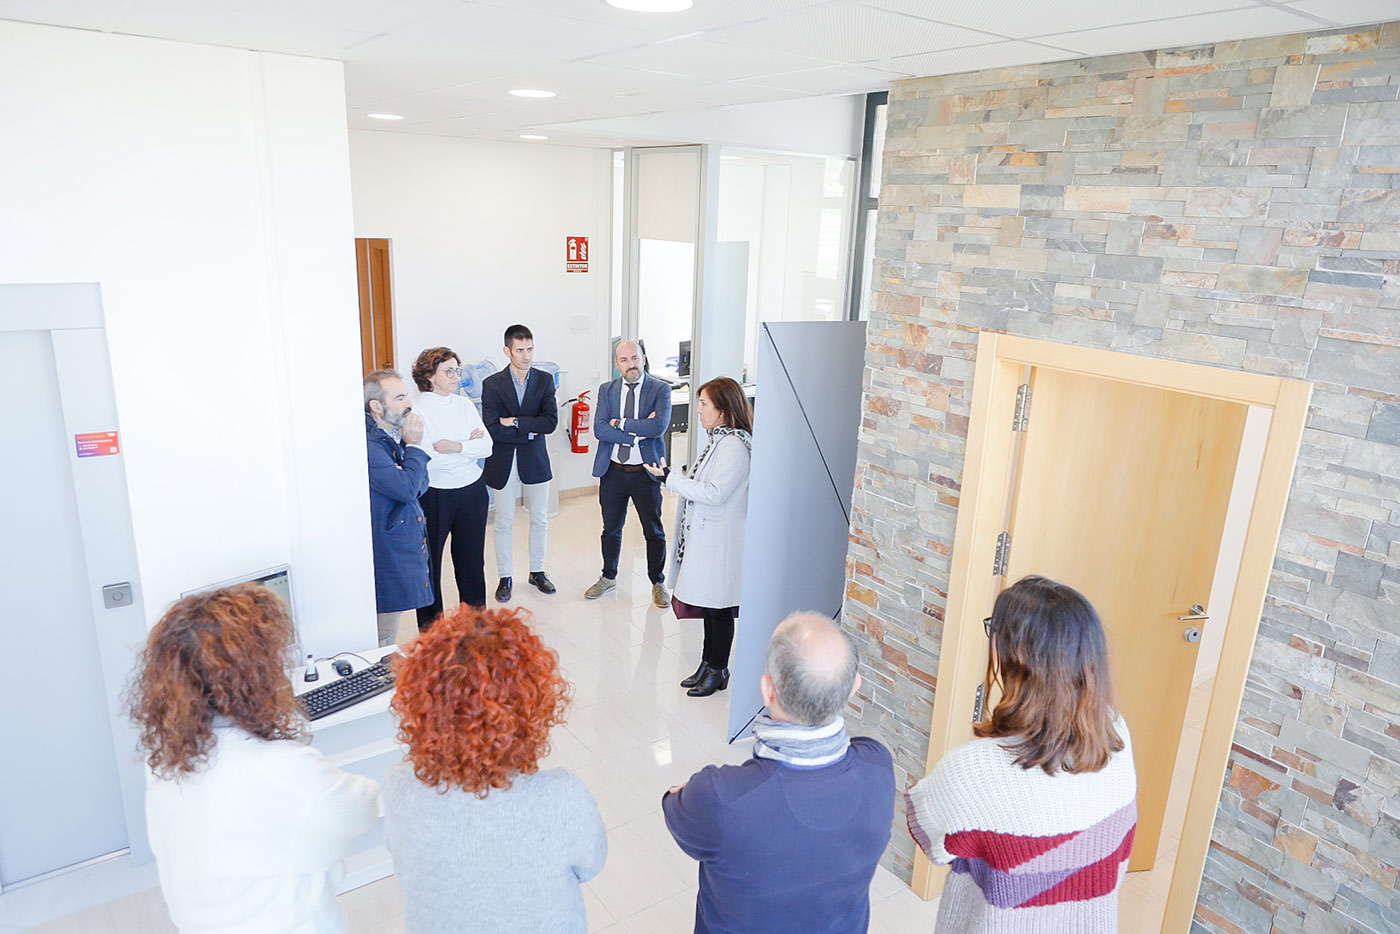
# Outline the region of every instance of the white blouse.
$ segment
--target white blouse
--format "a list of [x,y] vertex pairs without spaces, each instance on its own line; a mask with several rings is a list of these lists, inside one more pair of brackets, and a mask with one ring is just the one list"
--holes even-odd
[[[455,489],[474,484],[482,475],[481,461],[492,453],[493,443],[476,406],[470,398],[461,394],[443,395],[427,391],[418,396],[413,407],[423,420],[425,429],[421,445],[429,454],[428,474],[431,487],[439,489]],[[459,453],[440,453],[434,449],[434,443],[440,440],[457,441],[463,448]],[[470,439],[476,429],[482,430],[483,436],[475,440]]]

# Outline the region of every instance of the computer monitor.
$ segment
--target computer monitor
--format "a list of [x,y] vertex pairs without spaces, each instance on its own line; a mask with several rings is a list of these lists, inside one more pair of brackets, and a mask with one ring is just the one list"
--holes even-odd
[[246,583],[259,584],[266,587],[276,595],[286,607],[288,617],[291,622],[287,652],[288,664],[298,664],[301,660],[299,633],[294,608],[290,578],[290,565],[284,564],[251,574],[222,581],[193,589],[182,593],[182,597]]
[[691,368],[691,341],[688,340],[679,342],[679,349],[677,375],[681,377],[689,377]]

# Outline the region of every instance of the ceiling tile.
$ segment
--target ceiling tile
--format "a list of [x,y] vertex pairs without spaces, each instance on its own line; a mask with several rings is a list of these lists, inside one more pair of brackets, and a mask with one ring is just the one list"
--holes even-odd
[[602,0],[479,0],[488,5],[501,6],[596,22],[653,30],[671,35],[685,35],[714,28],[763,19],[778,14],[825,3],[830,0],[698,0],[689,10],[665,14],[650,14],[625,11],[609,6]]
[[505,7],[473,3],[456,3],[442,11],[422,18],[395,30],[386,38],[412,44],[425,49],[453,49],[460,55],[470,55],[479,50],[497,54],[514,52],[538,59],[574,60],[654,42],[667,36],[655,31],[569,19]]
[[1172,48],[1245,38],[1305,31],[1318,28],[1314,21],[1276,7],[1257,7],[1248,9],[1161,20],[1131,25],[1056,34],[1043,37],[1045,42],[1079,50],[1090,55],[1101,55],[1140,50]]
[[104,29],[112,18],[124,5],[124,0],[70,0],[61,4],[50,0],[0,0],[0,19],[99,30]]
[[1082,57],[1079,53],[1027,42],[1013,40],[986,45],[884,59],[876,63],[878,67],[894,72],[917,77],[960,73]]
[[678,38],[631,50],[592,58],[593,63],[624,66],[675,75],[682,75],[711,80],[730,80],[811,68],[835,63],[807,56],[780,55],[770,52],[719,44],[696,38]]
[[743,83],[784,90],[820,95],[866,93],[887,89],[891,81],[904,79],[906,75],[862,66],[834,65],[828,67],[767,76],[751,79]]
[[507,75],[473,83],[492,92],[503,94],[512,87],[542,87],[557,91],[560,100],[660,91],[670,88],[693,85],[697,79],[590,62],[544,64],[532,69],[513,71]]
[[1218,11],[1226,8],[1251,6],[1255,0],[1170,0],[1168,5],[1159,0],[1053,0],[993,0],[861,0],[869,5],[964,27],[981,30],[1013,38],[1025,38],[1049,33],[1103,27],[1159,19],[1168,11],[1176,16]]
[[1400,18],[1400,3],[1395,0],[1302,0],[1302,2],[1290,2],[1289,8],[1318,17],[1332,23],[1345,26],[1377,23]]
[[334,56],[346,47],[369,37],[370,33],[307,17],[304,5],[282,3],[277,0],[248,0],[236,3],[190,2],[186,0],[138,0],[114,28],[124,34],[152,36],[189,42],[317,57]]
[[720,29],[706,35],[708,39],[727,44],[823,58],[842,63],[859,63],[881,58],[985,43],[997,37],[850,2],[838,2],[774,17],[755,23]]

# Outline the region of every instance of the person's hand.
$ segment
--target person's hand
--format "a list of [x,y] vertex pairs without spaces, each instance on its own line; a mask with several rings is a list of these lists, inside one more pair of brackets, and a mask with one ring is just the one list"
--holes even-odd
[[681,792],[685,786],[685,783],[671,787],[668,792],[670,794],[677,794]]
[[484,428],[479,428],[474,430],[473,431],[467,440],[478,440],[485,437],[487,433]]
[[406,416],[400,431],[402,439],[405,444],[419,444],[422,440],[424,429],[424,424],[420,416],[416,413],[410,412]]
[[609,424],[611,427],[620,429],[622,420],[619,418],[610,419]]
[[444,454],[459,453],[463,450],[462,443],[444,439],[434,443],[434,450],[438,453]]
[[663,456],[657,465],[653,465],[648,463],[643,463],[643,466],[648,473],[659,479],[664,477],[667,466],[666,460]]
[[499,419],[501,425],[507,427],[515,427],[517,423],[517,417],[503,417]]

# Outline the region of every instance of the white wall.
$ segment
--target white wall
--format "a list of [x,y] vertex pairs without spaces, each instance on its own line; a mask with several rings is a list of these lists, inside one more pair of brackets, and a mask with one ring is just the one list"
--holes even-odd
[[571,122],[561,126],[603,136],[612,136],[653,143],[709,143],[762,150],[845,157],[859,156],[863,139],[865,94],[798,98],[792,100],[717,107],[697,110]]
[[[468,363],[490,358],[505,366],[501,337],[506,326],[519,321],[534,331],[536,359],[557,362],[565,371],[560,382],[561,427],[548,442],[557,485],[564,490],[590,486],[593,455],[569,454],[564,428],[567,412],[562,403],[608,378],[610,233],[609,216],[611,153],[605,150],[518,143],[500,143],[370,131],[350,132],[355,237],[389,238],[396,337],[396,365],[406,378],[417,353],[430,346],[449,345]],[[590,268],[587,274],[565,272],[565,237],[589,236]]]
[[101,288],[145,608],[153,619],[184,590],[284,562],[293,563],[303,638],[316,651],[362,648],[374,643],[373,600],[342,67],[338,63],[0,21],[0,111],[5,112],[0,177],[7,179],[0,222],[0,283],[96,282]]

